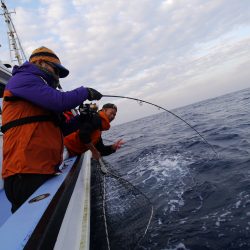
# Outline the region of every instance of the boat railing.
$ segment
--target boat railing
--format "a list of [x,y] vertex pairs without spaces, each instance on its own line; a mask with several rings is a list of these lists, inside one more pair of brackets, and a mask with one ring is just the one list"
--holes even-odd
[[[91,153],[88,152],[83,155],[76,158],[70,158],[63,163],[68,164],[73,166],[66,166],[62,165],[62,174],[49,180],[34,193],[14,214],[10,216],[0,229],[0,237],[1,247],[6,250],[11,249],[89,249],[90,208],[90,163]],[[77,248],[68,248],[69,244]],[[55,191],[54,186],[58,186]],[[15,235],[14,240],[12,235]]]

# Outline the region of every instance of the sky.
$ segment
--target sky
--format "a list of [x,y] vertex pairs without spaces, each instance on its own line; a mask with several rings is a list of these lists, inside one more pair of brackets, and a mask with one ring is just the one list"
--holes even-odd
[[[146,100],[170,110],[196,102],[249,87],[250,71],[250,1],[244,0],[122,0],[4,0],[10,12],[15,9],[16,14],[12,14],[12,19],[25,52],[28,58],[33,50],[41,46],[45,46],[53,50],[59,57],[63,65],[70,70],[70,75],[60,81],[65,92],[81,86],[91,87],[96,89],[103,94],[125,96]],[[104,98],[97,103],[101,107],[104,103],[113,102],[119,107],[115,124],[123,123],[159,112],[156,108],[146,104],[140,105],[134,101],[117,98]],[[9,51],[6,25],[2,16],[0,16],[0,60],[9,62]]]

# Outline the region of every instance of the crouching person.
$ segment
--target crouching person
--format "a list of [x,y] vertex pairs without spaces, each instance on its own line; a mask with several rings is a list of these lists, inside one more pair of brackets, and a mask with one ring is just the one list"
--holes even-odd
[[68,151],[70,156],[78,155],[83,153],[87,151],[87,150],[91,150],[93,158],[97,160],[102,156],[106,156],[112,154],[124,144],[123,140],[121,139],[117,141],[111,145],[104,145],[103,141],[101,136],[103,131],[109,130],[110,124],[114,119],[117,112],[117,108],[114,104],[108,103],[103,105],[102,109],[98,112],[93,112],[88,115],[82,115],[82,122],[81,126],[79,130],[69,135],[64,138],[64,144]]

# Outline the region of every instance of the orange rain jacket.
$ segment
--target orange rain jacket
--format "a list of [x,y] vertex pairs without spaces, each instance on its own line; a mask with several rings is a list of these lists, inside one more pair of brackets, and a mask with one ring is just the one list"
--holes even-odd
[[[62,160],[63,139],[60,127],[55,125],[54,121],[45,121],[43,122],[36,122],[14,127],[6,131],[3,136],[4,137],[3,144],[3,160],[2,177],[4,178],[19,173],[48,174],[55,174]],[[25,117],[45,115],[52,116],[51,112],[32,103],[23,99],[18,99],[18,101],[11,101],[13,102],[4,101],[2,117],[3,126],[4,125],[11,121]],[[6,90],[4,92],[4,97],[9,96],[13,96],[10,91]]]

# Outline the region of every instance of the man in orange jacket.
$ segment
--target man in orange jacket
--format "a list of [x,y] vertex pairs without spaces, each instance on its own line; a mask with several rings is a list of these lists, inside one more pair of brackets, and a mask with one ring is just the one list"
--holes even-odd
[[67,92],[62,92],[58,89],[59,85],[59,78],[64,78],[69,74],[69,70],[64,67],[56,54],[51,50],[45,47],[40,47],[32,52],[29,61],[19,66],[13,68],[12,76],[5,87],[3,99],[2,124],[1,130],[3,133],[3,155],[2,176],[4,180],[4,187],[7,198],[12,204],[12,212],[15,212],[30,196],[30,195],[46,181],[55,176],[62,161],[63,143],[63,136],[71,133],[79,128],[81,116],[74,117],[69,123],[65,123],[62,114],[64,111],[69,110],[78,106],[88,99],[89,101],[101,99],[102,95],[98,91],[83,86]]
[[82,125],[78,131],[72,133],[64,138],[64,144],[68,151],[70,156],[81,154],[87,151],[87,150],[91,150],[93,158],[98,160],[102,156],[106,156],[112,154],[124,144],[123,140],[121,139],[117,141],[111,145],[104,145],[101,135],[102,131],[109,130],[110,126],[110,122],[114,120],[117,112],[117,108],[115,104],[108,103],[104,105],[98,113],[94,112],[88,117],[83,117]]

